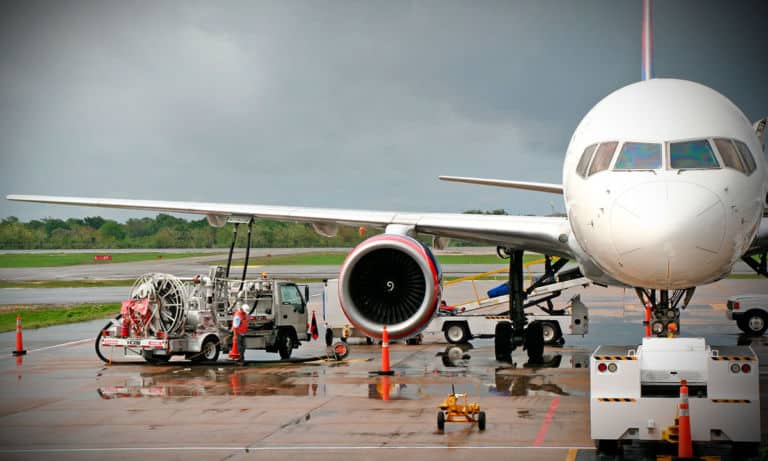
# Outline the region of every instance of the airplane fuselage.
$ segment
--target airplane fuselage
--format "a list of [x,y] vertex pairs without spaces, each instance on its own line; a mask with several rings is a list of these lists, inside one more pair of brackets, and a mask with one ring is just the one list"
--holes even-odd
[[628,85],[605,97],[584,118],[575,131],[566,154],[563,173],[564,198],[579,261],[585,274],[594,279],[653,289],[682,289],[713,282],[727,275],[755,237],[766,202],[767,184],[766,163],[759,140],[748,119],[731,101],[708,87],[688,81],[668,79],[654,79]]

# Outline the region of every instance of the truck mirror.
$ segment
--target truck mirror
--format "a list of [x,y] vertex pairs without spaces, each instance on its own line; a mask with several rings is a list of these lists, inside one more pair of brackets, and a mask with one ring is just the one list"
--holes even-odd
[[304,297],[305,303],[308,303],[309,301],[309,287],[310,286],[306,285],[304,287]]

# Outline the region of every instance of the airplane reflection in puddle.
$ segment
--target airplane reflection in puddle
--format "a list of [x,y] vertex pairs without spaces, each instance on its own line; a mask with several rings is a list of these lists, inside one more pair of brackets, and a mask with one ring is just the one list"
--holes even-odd
[[[526,368],[588,368],[590,352],[559,352],[552,354],[544,354],[542,360],[538,362],[527,362],[521,367]],[[441,358],[441,363],[444,367],[451,368],[466,368],[472,366],[470,351],[474,348],[470,343],[458,344],[447,346],[444,351],[438,353],[437,356]],[[517,363],[513,359],[511,367],[518,367]]]
[[[301,376],[294,373],[265,373],[254,370],[245,370],[218,368],[184,368],[161,374],[143,373],[126,379],[123,384],[102,387],[96,390],[102,399],[129,398],[171,398],[209,396],[257,396],[282,395],[316,397],[318,392],[318,383],[295,384],[293,378]],[[314,373],[307,376],[318,376]]]

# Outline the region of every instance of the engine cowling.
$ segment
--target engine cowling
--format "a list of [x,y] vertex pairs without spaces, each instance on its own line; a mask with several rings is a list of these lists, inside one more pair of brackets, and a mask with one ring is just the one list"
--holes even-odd
[[391,339],[409,338],[424,329],[435,314],[441,297],[441,270],[430,249],[411,237],[393,234],[383,234],[368,239],[356,247],[347,257],[341,269],[339,280],[339,300],[345,315],[356,328],[372,337],[381,337],[384,324]]

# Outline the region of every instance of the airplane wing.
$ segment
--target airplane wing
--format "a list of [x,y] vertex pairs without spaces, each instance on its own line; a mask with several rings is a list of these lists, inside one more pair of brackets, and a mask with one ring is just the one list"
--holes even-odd
[[569,246],[570,226],[565,217],[508,216],[504,215],[483,215],[452,213],[404,213],[380,211],[259,205],[194,202],[48,196],[32,195],[8,195],[7,200],[59,204],[207,215],[210,225],[219,226],[226,224],[227,218],[260,218],[272,220],[310,223],[318,233],[329,236],[334,235],[338,225],[375,227],[404,226],[418,232],[446,238],[459,238],[572,258],[573,252]]
[[520,189],[551,193],[563,195],[563,186],[559,184],[532,182],[517,181],[494,179],[468,177],[446,176],[439,176],[440,180],[473,184],[501,187]]

